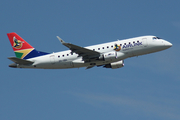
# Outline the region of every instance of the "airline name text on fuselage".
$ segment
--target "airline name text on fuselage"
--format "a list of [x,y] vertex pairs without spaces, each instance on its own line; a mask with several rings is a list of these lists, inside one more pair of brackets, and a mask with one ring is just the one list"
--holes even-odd
[[142,42],[138,42],[138,43],[129,44],[125,45],[123,45],[123,49],[129,48],[137,46],[143,45]]

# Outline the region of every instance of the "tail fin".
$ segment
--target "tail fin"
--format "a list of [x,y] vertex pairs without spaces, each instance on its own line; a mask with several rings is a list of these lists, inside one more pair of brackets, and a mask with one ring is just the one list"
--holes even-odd
[[15,52],[16,57],[22,59],[27,59],[43,55],[47,54],[49,53],[39,52],[41,51],[36,51],[35,48],[34,48],[22,38],[17,34],[13,32],[11,33],[7,33],[7,35],[9,39],[14,52]]

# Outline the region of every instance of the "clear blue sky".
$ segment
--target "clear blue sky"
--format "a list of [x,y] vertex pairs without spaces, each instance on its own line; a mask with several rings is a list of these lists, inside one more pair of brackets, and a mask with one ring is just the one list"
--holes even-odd
[[[93,0],[89,1],[81,0],[40,0],[36,1],[30,0],[2,0],[0,4],[0,37],[1,52],[0,73],[1,77],[0,82],[0,120],[93,120],[161,120],[180,120],[180,66],[179,62],[180,58],[180,14],[180,1],[176,0],[123,0]],[[85,46],[134,37],[145,35],[155,35],[167,40],[173,44],[171,48],[163,51],[147,55],[126,59],[124,68],[114,70],[110,69],[105,69],[100,67],[87,70],[83,68],[77,69],[42,70],[28,69],[17,69],[9,68],[8,65],[12,63],[7,57],[14,56],[14,54],[6,34],[10,32],[16,32],[38,50],[46,52],[56,52],[68,49],[57,40],[56,36],[58,35],[65,41],[81,46]]]

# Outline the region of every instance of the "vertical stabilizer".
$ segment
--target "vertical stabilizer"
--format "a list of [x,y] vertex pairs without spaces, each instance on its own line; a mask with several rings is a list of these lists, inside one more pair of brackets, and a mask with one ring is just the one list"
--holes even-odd
[[22,38],[17,34],[13,32],[11,33],[7,33],[7,35],[9,39],[14,52],[15,52],[16,57],[22,59],[27,59],[43,55],[47,54],[49,53],[39,52],[41,51],[36,51],[35,48],[34,48]]

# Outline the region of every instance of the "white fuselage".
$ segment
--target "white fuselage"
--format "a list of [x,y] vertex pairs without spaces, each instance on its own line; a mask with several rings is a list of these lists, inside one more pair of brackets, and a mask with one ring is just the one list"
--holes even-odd
[[[132,39],[119,40],[112,42],[101,44],[85,47],[85,48],[99,52],[103,55],[113,52],[114,53],[115,52],[116,56],[114,59],[102,60],[96,60],[85,62],[82,58],[82,57],[75,53],[72,53],[71,50],[61,51],[63,52],[58,52],[37,57],[29,59],[27,60],[35,62],[31,65],[20,65],[16,67],[23,68],[33,68],[52,69],[56,69],[75,68],[83,67],[94,66],[92,65],[98,66],[107,64],[115,62],[126,59],[127,58],[137,56],[151,53],[163,50],[168,48],[172,46],[172,44],[167,41],[164,40],[156,37],[154,36],[141,36],[143,37],[130,38]],[[121,50],[119,51],[115,51],[114,49],[115,44],[120,45],[121,45]]]

